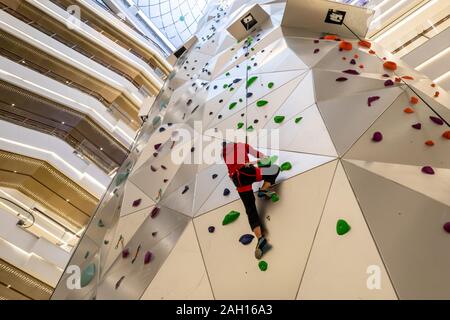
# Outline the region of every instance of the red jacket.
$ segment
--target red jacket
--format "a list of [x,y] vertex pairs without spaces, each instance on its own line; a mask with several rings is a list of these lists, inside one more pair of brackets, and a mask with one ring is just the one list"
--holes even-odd
[[264,156],[262,153],[256,150],[248,144],[244,143],[229,143],[224,146],[222,153],[222,156],[228,168],[229,176],[233,175],[235,171],[239,169],[249,162],[249,154],[257,158],[260,158]]

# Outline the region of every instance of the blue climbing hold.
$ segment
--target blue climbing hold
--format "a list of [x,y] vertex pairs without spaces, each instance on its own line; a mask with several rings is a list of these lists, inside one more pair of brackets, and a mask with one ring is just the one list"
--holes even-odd
[[230,194],[230,190],[227,188],[225,188],[223,192],[224,197],[225,196],[228,196]]
[[239,242],[240,242],[244,245],[247,245],[251,243],[254,238],[254,236],[250,234],[245,234],[240,237]]

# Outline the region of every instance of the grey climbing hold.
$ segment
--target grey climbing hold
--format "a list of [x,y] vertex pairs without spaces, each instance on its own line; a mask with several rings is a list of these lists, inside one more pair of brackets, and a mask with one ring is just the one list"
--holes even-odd
[[80,282],[81,287],[83,288],[87,286],[88,286],[95,276],[96,271],[96,267],[94,263],[90,263],[86,268],[85,267],[81,273]]

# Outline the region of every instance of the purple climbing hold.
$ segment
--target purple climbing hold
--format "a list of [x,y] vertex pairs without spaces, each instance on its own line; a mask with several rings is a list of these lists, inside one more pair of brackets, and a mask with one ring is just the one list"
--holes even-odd
[[140,199],[136,199],[135,201],[134,199],[132,206],[134,207],[138,207],[141,203],[142,200]]
[[386,80],[384,83],[385,88],[386,87],[394,85],[394,82],[393,81],[389,79],[390,80]]
[[115,286],[116,291],[120,286],[125,277],[126,276],[122,276],[116,283]]
[[314,43],[319,43],[319,40],[316,39],[315,38]]
[[240,242],[244,245],[247,245],[251,243],[254,238],[254,236],[250,234],[245,234],[240,237],[239,242]]
[[426,166],[422,167],[421,171],[426,174],[433,175],[435,173],[432,167],[430,166]]
[[219,176],[217,174],[213,174],[212,177],[212,179],[215,179]]
[[351,59],[350,62],[350,64],[355,65],[356,64],[356,60],[355,59]]
[[421,127],[421,123],[415,123],[417,124],[413,124],[412,127],[415,129],[420,130],[422,126]]
[[450,233],[450,222],[448,222],[443,225],[444,230],[448,233]]
[[314,54],[317,54],[320,50],[321,49],[317,48],[314,50]]
[[154,155],[152,156],[157,157],[158,155],[158,153],[156,152],[152,154]]
[[215,229],[215,227],[213,226],[209,226],[208,229],[209,234],[210,233],[214,233]]
[[338,82],[343,82],[348,80],[348,78],[344,77],[340,77],[335,80]]
[[183,196],[189,189],[189,186],[185,186],[182,192]]
[[386,74],[381,75],[384,77],[390,77],[390,75]]
[[124,259],[128,257],[130,253],[128,248],[125,248],[122,252],[122,258],[124,258]]
[[152,237],[156,237],[156,236],[158,232],[152,232]]
[[159,213],[160,212],[160,208],[156,207],[154,207],[151,212],[150,214],[151,218],[155,218]]
[[154,145],[154,149],[157,150],[161,147],[161,145],[163,144],[159,143]]
[[429,117],[431,121],[438,125],[442,125],[444,124],[443,120],[437,117],[431,116]]
[[223,192],[224,197],[225,196],[228,196],[230,194],[230,190],[227,188],[225,188]]
[[382,134],[380,133],[382,132],[376,132],[373,134],[372,141],[376,142],[380,142],[383,138]]
[[163,170],[167,170],[167,167],[163,165],[161,165],[161,167]]
[[166,183],[170,180],[168,179],[164,179],[163,182]]
[[146,264],[150,263],[151,259],[152,259],[153,255],[150,251],[147,251],[144,257],[144,264]]
[[353,75],[357,75],[361,74],[357,71],[352,69],[348,69],[348,70],[341,71],[344,73]]
[[370,96],[369,98],[368,96],[368,100],[367,103],[369,107],[371,107],[373,102],[374,102],[380,99],[380,97],[378,96]]

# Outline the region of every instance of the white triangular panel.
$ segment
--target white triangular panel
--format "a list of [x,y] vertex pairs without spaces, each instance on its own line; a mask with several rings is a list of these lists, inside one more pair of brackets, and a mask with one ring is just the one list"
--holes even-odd
[[[396,295],[382,261],[346,176],[346,175],[340,162],[337,167],[320,223],[300,287],[297,299],[348,299],[352,300],[363,299],[396,299]],[[352,227],[346,235],[339,236],[336,231],[336,224],[339,219],[343,219]],[[371,277],[374,271],[379,278]],[[379,282],[370,279],[379,279]]]
[[161,268],[140,299],[145,300],[204,300],[213,299],[213,295],[209,284],[208,277],[197,240],[193,224],[191,221],[183,232],[180,238]]

